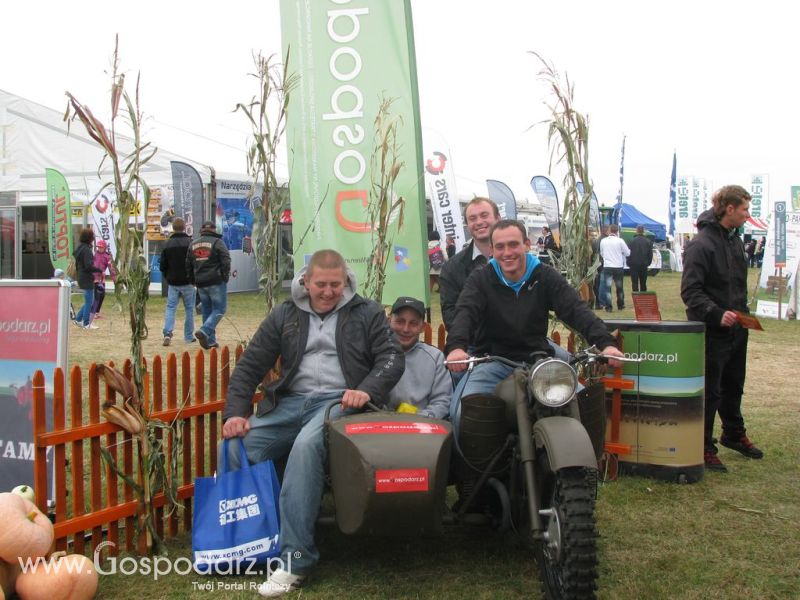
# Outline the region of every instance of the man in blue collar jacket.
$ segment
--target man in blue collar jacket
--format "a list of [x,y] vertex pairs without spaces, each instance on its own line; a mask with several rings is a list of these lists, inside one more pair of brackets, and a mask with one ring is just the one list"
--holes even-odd
[[[455,319],[449,332],[446,350],[448,362],[469,358],[466,350],[471,341],[471,334],[481,323],[483,335],[474,341],[476,353],[498,355],[517,361],[529,361],[532,353],[538,351],[553,355],[553,350],[547,340],[549,311],[553,310],[560,319],[578,331],[592,344],[601,349],[604,354],[622,356],[606,327],[569,284],[555,269],[540,262],[530,250],[531,244],[524,226],[516,220],[501,220],[491,229],[492,257],[487,268],[474,271],[467,280],[457,303]],[[504,379],[512,369],[498,362],[478,364],[469,377],[462,379],[454,394],[454,399],[471,394],[493,392],[495,385]],[[450,364],[449,368],[456,372],[466,369],[465,364]]]

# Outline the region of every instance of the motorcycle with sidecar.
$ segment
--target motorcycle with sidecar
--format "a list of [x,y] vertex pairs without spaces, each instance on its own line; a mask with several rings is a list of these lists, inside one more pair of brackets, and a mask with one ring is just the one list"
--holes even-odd
[[[528,364],[496,356],[473,357],[465,361],[470,365],[467,377],[476,363],[498,360],[514,369],[496,388],[494,394],[463,396],[456,435],[450,422],[381,410],[371,404],[366,412],[333,419],[329,417],[335,401],[326,409],[325,424],[329,477],[336,509],[335,520],[342,532],[357,535],[426,535],[442,533],[444,524],[483,523],[501,530],[515,531],[532,551],[538,564],[543,594],[548,599],[595,598],[597,574],[597,532],[594,513],[598,475],[597,462],[603,450],[605,426],[604,391],[601,379],[606,358],[593,348],[575,355],[570,363],[544,355],[534,356]],[[446,504],[447,483],[455,482],[460,498],[451,511]]]

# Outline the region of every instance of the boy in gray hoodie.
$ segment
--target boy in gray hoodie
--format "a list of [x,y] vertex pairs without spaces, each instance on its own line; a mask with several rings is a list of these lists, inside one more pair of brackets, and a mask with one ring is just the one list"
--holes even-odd
[[423,331],[425,323],[425,311],[423,302],[411,297],[399,297],[392,306],[390,325],[405,355],[405,371],[400,380],[390,392],[388,407],[395,410],[402,403],[412,404],[417,410],[416,414],[430,418],[443,419],[447,417],[453,390],[451,377],[444,364],[444,355],[440,350],[419,340],[419,334]]

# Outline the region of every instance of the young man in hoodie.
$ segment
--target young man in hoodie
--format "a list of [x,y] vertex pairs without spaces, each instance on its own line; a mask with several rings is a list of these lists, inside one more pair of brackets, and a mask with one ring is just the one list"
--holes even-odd
[[159,268],[168,285],[168,292],[163,331],[163,346],[169,346],[171,342],[178,303],[182,296],[185,313],[184,330],[184,342],[189,343],[194,342],[194,328],[195,290],[191,276],[186,267],[186,259],[192,239],[185,232],[185,221],[177,216],[172,222],[173,232],[162,251],[160,257]]
[[[369,402],[385,405],[391,388],[398,382],[404,371],[404,356],[389,326],[382,306],[357,294],[355,276],[339,253],[333,250],[322,250],[313,254],[308,264],[293,280],[290,299],[277,306],[261,324],[237,363],[229,383],[224,411],[223,438],[243,437],[248,459],[252,463],[288,456],[280,497],[281,532],[280,539],[283,567],[274,571],[258,590],[263,597],[276,597],[297,589],[320,558],[314,542],[314,532],[325,481],[326,448],[323,439],[324,408],[334,400],[341,400],[341,409],[359,409]],[[280,357],[281,376],[266,386],[264,397],[252,415],[252,398],[257,386]],[[234,470],[240,465],[237,445],[230,444],[229,463]],[[331,414],[335,418],[341,412],[337,406]]]
[[748,438],[741,410],[741,404],[746,373],[748,330],[740,325],[736,311],[748,314],[747,295],[747,266],[743,244],[736,231],[749,217],[750,194],[741,186],[729,185],[719,189],[712,197],[712,209],[703,212],[697,219],[698,235],[686,246],[680,294],[685,304],[688,320],[705,322],[705,407],[704,460],[706,469],[723,472],[728,470],[718,457],[713,431],[716,412],[720,415],[723,430],[718,443],[749,458],[760,459],[764,454]]
[[[447,362],[468,359],[467,347],[474,342],[474,354],[485,353],[502,356],[515,361],[528,362],[533,352],[541,352],[553,357],[554,351],[547,338],[549,311],[553,310],[560,319],[581,333],[589,343],[598,347],[607,355],[622,356],[607,328],[560,273],[548,265],[542,264],[530,250],[531,244],[524,226],[517,220],[500,220],[491,230],[492,257],[486,268],[474,271],[467,281],[457,303],[455,317],[447,339]],[[461,397],[472,394],[492,393],[496,384],[506,378],[513,369],[499,362],[479,363],[469,376],[462,378],[456,388],[451,405],[451,415],[456,427],[459,419],[458,405]],[[466,370],[467,364],[449,364],[447,368],[457,372]],[[482,334],[472,340],[472,334],[481,322]],[[619,366],[618,362],[611,360],[612,366]]]
[[227,283],[229,279],[231,262],[229,251],[220,234],[216,233],[216,224],[212,221],[205,221],[202,225],[200,237],[191,243],[190,250],[187,255],[187,271],[190,277],[194,281],[201,304],[202,325],[194,334],[201,346],[205,349],[219,346],[216,339],[216,327],[227,310]]

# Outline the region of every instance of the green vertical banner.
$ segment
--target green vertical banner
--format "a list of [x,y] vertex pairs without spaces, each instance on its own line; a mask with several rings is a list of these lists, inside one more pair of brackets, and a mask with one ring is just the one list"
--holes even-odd
[[294,249],[296,270],[303,266],[314,251],[328,247],[340,251],[363,284],[369,262],[375,260],[372,229],[367,210],[372,183],[371,158],[375,152],[374,123],[382,97],[393,100],[390,117],[398,116],[403,120],[397,131],[398,162],[404,164],[395,183],[395,194],[405,199],[405,210],[402,221],[397,214],[391,224],[392,256],[388,257],[383,303],[390,304],[400,295],[413,295],[429,304],[426,220],[422,165],[422,146],[410,0],[371,2],[364,0],[281,0],[281,20],[284,57],[288,51],[288,72],[299,76],[299,81],[290,98],[287,133],[294,244],[303,243]]
[[66,270],[68,261],[73,251],[73,239],[71,221],[71,207],[69,187],[64,177],[59,171],[47,168],[46,173],[48,220],[48,234],[50,259],[54,269],[58,268]]

